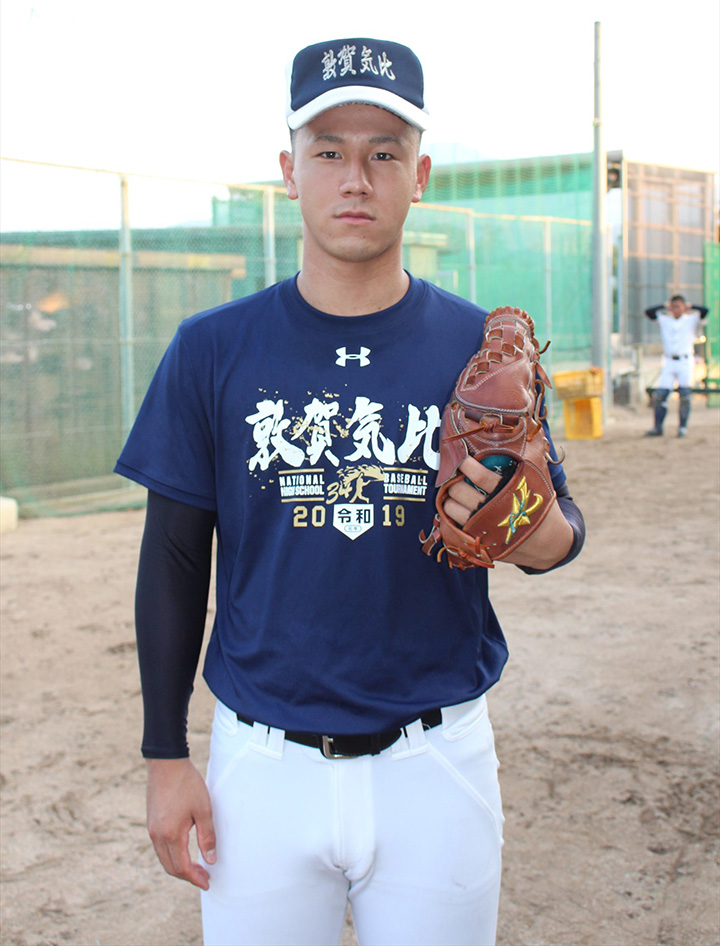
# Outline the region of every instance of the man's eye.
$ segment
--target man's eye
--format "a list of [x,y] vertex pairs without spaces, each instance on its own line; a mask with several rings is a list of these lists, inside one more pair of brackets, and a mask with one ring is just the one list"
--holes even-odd
[[385,152],[379,152],[374,155],[375,160],[384,161],[388,161],[393,160],[393,155],[389,153]]
[[323,158],[327,158],[332,159],[339,157],[339,153],[335,151],[322,151],[319,156]]

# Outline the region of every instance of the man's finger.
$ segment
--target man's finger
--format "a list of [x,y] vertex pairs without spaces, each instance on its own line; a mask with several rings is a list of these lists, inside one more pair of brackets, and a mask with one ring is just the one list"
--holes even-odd
[[462,506],[469,512],[473,511],[484,502],[489,494],[489,491],[483,490],[477,487],[468,480],[453,484],[448,491],[449,497]]
[[192,862],[186,837],[185,841],[169,842],[165,844],[162,850],[156,847],[156,851],[163,866],[170,875],[188,882],[203,889],[209,889],[209,876],[206,870],[200,865]]
[[460,526],[464,526],[467,520],[474,510],[471,511],[467,508],[451,498],[445,500],[443,508],[446,514]]
[[198,846],[205,861],[210,864],[215,863],[216,857],[216,838],[211,813],[209,812],[197,818],[196,823],[196,827]]
[[466,457],[460,465],[458,469],[475,485],[490,493],[496,488],[501,478],[498,474],[489,469],[471,457]]

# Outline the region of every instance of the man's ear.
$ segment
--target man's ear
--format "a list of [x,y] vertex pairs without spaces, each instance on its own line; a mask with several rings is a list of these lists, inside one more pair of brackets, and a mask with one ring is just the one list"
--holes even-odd
[[427,155],[422,155],[418,157],[416,187],[412,198],[412,202],[419,202],[428,184],[431,170],[431,158]]
[[294,200],[298,199],[298,194],[294,179],[294,158],[292,153],[284,150],[279,154],[279,159],[287,195],[289,199]]

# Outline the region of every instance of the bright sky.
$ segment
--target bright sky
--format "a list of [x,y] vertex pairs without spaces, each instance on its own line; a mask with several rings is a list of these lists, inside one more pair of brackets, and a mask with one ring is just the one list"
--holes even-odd
[[286,145],[284,68],[298,47],[326,39],[358,35],[394,39],[413,47],[425,66],[427,100],[434,121],[425,143],[437,157],[453,157],[439,142],[458,144],[458,157],[500,158],[592,151],[593,61],[594,21],[602,22],[604,145],[642,161],[716,170],[720,164],[719,6],[716,0],[686,0],[672,4],[652,4],[642,0],[523,0],[495,4],[463,0],[391,0],[364,4],[368,13],[359,15],[359,4],[326,0],[276,0],[266,3],[243,0],[122,0],[0,0],[0,149],[3,156],[156,174],[242,182],[278,178],[277,152]]

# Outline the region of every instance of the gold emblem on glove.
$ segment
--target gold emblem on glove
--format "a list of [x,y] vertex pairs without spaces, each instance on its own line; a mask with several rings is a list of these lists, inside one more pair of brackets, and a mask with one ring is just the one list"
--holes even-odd
[[523,476],[518,485],[512,499],[512,510],[506,518],[499,522],[497,526],[508,526],[508,532],[504,543],[508,545],[519,527],[531,524],[531,515],[543,504],[543,498],[538,493],[534,493],[534,501],[529,506],[530,496],[525,476]]

